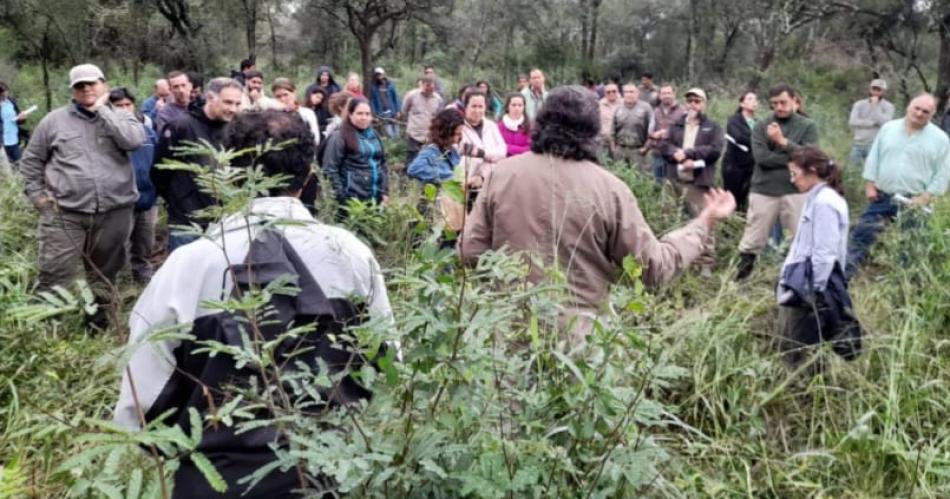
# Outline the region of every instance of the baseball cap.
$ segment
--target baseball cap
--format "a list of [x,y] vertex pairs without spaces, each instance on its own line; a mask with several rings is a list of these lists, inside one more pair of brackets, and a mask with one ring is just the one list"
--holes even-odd
[[705,92],[701,88],[695,87],[688,90],[685,94],[685,96],[695,95],[700,98],[704,101],[707,101],[707,97]]
[[879,88],[883,90],[887,90],[887,84],[885,80],[883,79],[875,79],[870,82],[870,87],[874,87]]
[[92,64],[83,64],[74,67],[69,71],[70,88],[74,87],[76,84],[86,82],[95,82],[101,80],[105,81],[105,77],[101,70],[96,66]]
[[376,67],[374,70],[374,74],[386,74],[384,69],[381,67]]

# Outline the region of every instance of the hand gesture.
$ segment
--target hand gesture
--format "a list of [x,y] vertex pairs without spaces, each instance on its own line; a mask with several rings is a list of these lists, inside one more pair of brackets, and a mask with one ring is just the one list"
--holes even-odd
[[704,197],[705,206],[699,216],[711,229],[717,222],[730,216],[735,210],[736,206],[736,202],[732,194],[721,189],[716,188],[712,188]]
[[879,193],[877,189],[875,184],[868,182],[866,185],[866,197],[868,201],[873,202],[877,201],[879,197]]
[[109,94],[109,89],[103,84],[104,91],[97,99],[94,103],[88,110],[92,112],[95,112],[108,102]]
[[781,146],[785,146],[787,142],[781,129],[778,123],[772,122],[767,127],[766,132],[769,139],[774,143]]
[[686,158],[685,152],[681,149],[676,151],[673,155],[673,159],[678,163],[683,163]]

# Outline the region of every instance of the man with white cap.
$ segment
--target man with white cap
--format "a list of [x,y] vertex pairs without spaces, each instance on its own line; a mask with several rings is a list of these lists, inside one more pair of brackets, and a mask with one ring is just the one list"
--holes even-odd
[[[662,145],[661,152],[666,162],[666,177],[674,188],[675,192],[684,198],[686,206],[692,216],[698,216],[705,207],[705,201],[710,190],[715,184],[715,165],[719,158],[723,148],[723,132],[717,123],[706,116],[705,111],[707,96],[702,88],[691,88],[685,93],[686,103],[686,114],[671,124],[668,130],[667,139]],[[714,241],[712,232],[709,232],[704,242],[704,251],[696,261],[697,265],[701,267],[703,275],[710,275],[714,260]]]
[[376,67],[374,71],[373,79],[370,85],[370,90],[369,95],[372,112],[374,116],[383,120],[385,133],[391,138],[396,138],[399,134],[394,118],[401,108],[397,92],[394,84],[388,80],[385,70],[381,67]]
[[108,101],[109,93],[102,70],[91,64],[82,64],[71,69],[69,74],[72,102],[49,113],[37,126],[20,163],[25,183],[25,193],[40,215],[38,234],[38,290],[47,290],[56,285],[70,287],[82,266],[100,305],[98,312],[90,320],[91,325],[102,329],[109,324],[104,306],[112,304],[114,296],[112,282],[127,260],[126,245],[132,228],[134,207],[138,194],[128,153],[140,147],[145,141],[144,129],[132,114],[114,107]]
[[849,120],[849,125],[854,135],[853,146],[849,158],[850,162],[859,166],[863,165],[873,142],[881,126],[893,118],[895,110],[894,105],[883,97],[887,87],[886,81],[882,79],[875,79],[870,82],[868,97],[855,102],[852,108]]

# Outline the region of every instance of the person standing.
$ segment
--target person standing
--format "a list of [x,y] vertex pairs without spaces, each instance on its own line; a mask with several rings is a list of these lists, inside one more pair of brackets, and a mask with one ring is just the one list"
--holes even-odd
[[795,102],[796,91],[787,84],[782,83],[771,88],[768,95],[772,113],[755,125],[752,136],[752,147],[755,164],[751,181],[748,212],[745,229],[739,245],[740,261],[736,279],[741,280],[751,274],[758,254],[764,249],[776,220],[794,237],[796,232],[805,198],[789,180],[788,165],[789,156],[795,149],[804,145],[818,145],[818,130],[814,122],[797,111],[798,106]]
[[613,146],[612,153],[613,160],[625,162],[629,166],[639,167],[644,173],[652,174],[652,169],[646,155],[646,150],[649,125],[653,117],[653,110],[649,103],[639,99],[640,92],[637,86],[631,82],[623,86],[623,98],[622,105],[617,109],[613,120],[612,139]]
[[345,117],[339,129],[328,137],[321,165],[333,189],[333,193],[342,210],[346,210],[349,199],[386,204],[389,198],[389,178],[384,148],[379,136],[372,127],[372,112],[368,100],[358,97],[352,97],[347,104]]
[[26,119],[26,114],[20,110],[16,102],[9,94],[9,87],[4,83],[0,81],[0,138],[2,138],[2,145],[7,158],[11,163],[15,164],[21,159],[22,152],[20,148],[20,126]]
[[264,82],[264,78],[262,72],[255,70],[244,72],[246,80],[244,87],[245,91],[243,96],[240,110],[243,111],[253,110],[257,111],[266,110],[283,110],[284,106],[274,99],[266,95],[263,88]]
[[192,100],[193,83],[186,72],[180,71],[172,71],[167,76],[168,83],[170,88],[171,99],[165,99],[165,105],[157,110],[154,122],[156,132],[161,136],[166,125],[174,121],[180,116],[187,114],[189,105]]
[[296,87],[293,81],[288,78],[279,77],[275,79],[271,87],[275,100],[284,106],[284,111],[297,113],[309,127],[313,136],[313,140],[315,148],[319,146],[320,140],[320,127],[316,115],[313,110],[298,103],[296,97]]
[[849,125],[853,134],[853,144],[849,158],[850,162],[855,165],[863,166],[865,160],[876,135],[882,126],[893,118],[895,110],[894,105],[883,97],[887,87],[886,81],[882,79],[874,79],[869,86],[869,97],[855,102],[852,108],[849,120]]
[[397,126],[395,119],[401,108],[397,91],[395,85],[388,78],[383,67],[377,67],[374,71],[374,79],[371,84],[370,89],[370,102],[374,116],[383,122],[383,129],[389,138],[397,138],[399,134],[398,124]]
[[739,107],[727,122],[726,138],[726,148],[722,163],[722,178],[724,188],[732,193],[737,203],[737,211],[745,214],[748,204],[748,198],[755,162],[752,149],[751,136],[756,123],[755,114],[758,108],[758,102],[757,95],[751,91],[746,91],[739,97]]
[[530,151],[531,141],[531,125],[524,113],[525,103],[524,96],[519,93],[512,93],[507,96],[504,106],[504,112],[499,130],[507,148],[507,156],[510,157]]
[[134,205],[138,197],[129,153],[141,147],[145,141],[145,134],[139,121],[131,114],[114,107],[108,102],[109,95],[104,74],[96,65],[82,63],[69,71],[69,86],[72,91],[72,102],[51,112],[40,121],[20,162],[27,197],[39,213],[38,290],[47,292],[54,286],[71,287],[81,266],[86,269],[86,277],[101,307],[89,320],[89,325],[102,329],[108,327],[108,315],[105,309],[113,306],[115,295],[113,281],[127,261],[126,245],[132,229]]
[[153,165],[155,149],[158,139],[150,120],[146,115],[136,113],[134,96],[127,88],[119,87],[109,92],[109,101],[112,106],[134,115],[141,123],[146,139],[142,146],[131,152],[130,157],[134,171],[136,185],[139,196],[135,204],[133,224],[129,243],[131,271],[134,279],[141,283],[147,283],[153,275],[151,260],[155,243],[155,227],[158,217],[155,189],[150,180],[150,173]]
[[420,88],[414,89],[406,94],[402,104],[401,114],[407,122],[406,130],[407,140],[405,164],[410,164],[415,156],[427,140],[427,135],[432,118],[443,108],[443,99],[435,90],[435,80],[433,76],[424,76]]
[[[161,165],[167,158],[213,168],[212,158],[206,155],[194,155],[175,149],[189,143],[207,143],[216,148],[222,147],[225,127],[239,111],[243,90],[240,83],[230,78],[221,77],[210,80],[205,95],[205,103],[201,108],[193,106],[188,113],[179,117],[167,126],[159,136],[155,165]],[[194,173],[183,170],[171,170],[158,167],[152,169],[151,178],[159,196],[163,198],[168,215],[168,224],[183,226],[195,225],[203,230],[210,221],[200,211],[218,202],[210,194],[198,186]],[[169,237],[168,246],[170,252],[199,238],[196,234],[178,233],[173,229]]]
[[528,75],[524,74],[518,74],[516,81],[516,92],[521,93],[529,87],[529,79]]
[[533,122],[543,105],[548,93],[545,86],[545,75],[540,69],[536,68],[529,72],[529,86],[522,91],[522,95],[525,97],[526,109],[525,113],[529,121]]
[[490,83],[485,80],[480,80],[476,82],[475,87],[487,96],[489,116],[492,120],[499,120],[504,112],[504,106],[501,100],[492,90]]
[[484,181],[489,178],[496,164],[507,156],[507,146],[496,124],[485,117],[487,106],[487,99],[484,93],[476,89],[470,89],[463,98],[464,110],[464,125],[462,129],[462,139],[460,144],[464,174],[462,178],[474,189],[480,188]]
[[[788,168],[791,182],[806,197],[797,231],[783,265],[776,294],[779,307],[777,327],[778,346],[790,368],[796,369],[814,354],[814,347],[821,342],[832,342],[834,351],[847,360],[855,359],[860,350],[860,326],[853,314],[852,305],[842,268],[846,259],[849,222],[848,206],[842,195],[841,170],[825,153],[815,146],[804,146],[796,149],[790,155]],[[816,363],[807,371],[814,373],[819,372],[821,363]]]
[[903,210],[927,206],[935,197],[945,194],[950,178],[950,140],[941,129],[930,121],[936,110],[936,100],[931,94],[921,94],[910,102],[904,118],[890,121],[883,126],[873,142],[864,166],[863,177],[866,182],[865,188],[868,204],[852,234],[847,261],[846,275],[849,279],[857,272],[886,223],[895,220]]
[[[666,178],[670,181],[678,195],[683,197],[690,215],[696,218],[705,207],[707,196],[715,182],[715,165],[719,158],[723,145],[723,133],[718,124],[708,118],[705,113],[707,97],[703,89],[693,88],[685,93],[687,113],[669,127],[669,135],[662,152],[667,162]],[[710,233],[703,245],[703,251],[695,263],[701,266],[703,276],[709,276],[715,261],[715,239]]]
[[168,80],[163,78],[155,81],[153,95],[149,96],[143,103],[140,111],[154,123],[157,114],[160,109],[166,105],[166,99],[171,95]]
[[616,83],[611,82],[604,86],[604,97],[599,100],[599,105],[601,125],[601,138],[603,150],[610,151],[613,147],[612,136],[614,115],[622,104],[619,87]]
[[[731,195],[717,189],[711,191],[705,208],[697,219],[657,239],[641,213],[635,197],[625,183],[596,163],[598,156],[599,114],[596,96],[580,85],[554,88],[534,124],[532,152],[506,159],[486,183],[465,223],[459,252],[464,263],[473,266],[486,251],[505,249],[514,252],[528,252],[545,265],[558,267],[564,272],[571,297],[563,318],[564,325],[578,318],[565,339],[573,346],[582,345],[593,324],[592,317],[605,312],[609,286],[616,280],[625,257],[631,256],[643,267],[643,280],[650,287],[669,281],[702,253],[703,243],[719,221],[732,213],[734,205]],[[533,265],[529,279],[533,283],[543,282],[551,275],[541,266]]]
[[652,108],[657,108],[660,104],[660,96],[658,90],[654,84],[653,74],[647,71],[642,73],[640,80],[640,84],[639,88],[641,101],[642,100],[651,105]]
[[687,110],[676,101],[676,88],[670,84],[663,84],[659,90],[659,106],[653,108],[653,117],[649,129],[649,144],[652,151],[652,167],[655,179],[659,183],[664,179],[666,171],[666,161],[662,153],[668,134],[668,130],[671,125],[683,117]]
[[341,90],[340,86],[335,81],[332,69],[328,66],[319,66],[315,72],[316,77],[315,80],[315,84],[322,88],[326,94],[326,101],[335,93]]
[[433,66],[429,65],[425,65],[423,69],[423,78],[431,78],[434,86],[435,92],[444,98],[446,94],[444,85],[440,78],[437,76]]

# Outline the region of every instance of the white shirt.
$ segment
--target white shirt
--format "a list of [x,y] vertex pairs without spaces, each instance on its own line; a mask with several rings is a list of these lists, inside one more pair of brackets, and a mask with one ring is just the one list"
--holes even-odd
[[[381,270],[371,250],[351,233],[339,227],[324,224],[314,219],[298,199],[289,197],[255,198],[247,212],[230,216],[210,227],[205,237],[172,252],[138,299],[129,319],[130,331],[129,345],[134,351],[123,374],[119,397],[113,418],[117,424],[132,429],[141,428],[129,377],[131,373],[143,414],[153,405],[175,370],[174,350],[180,344],[179,340],[148,340],[151,336],[178,325],[190,325],[196,318],[222,311],[203,307],[202,302],[209,300],[223,300],[229,297],[233,286],[228,268],[245,260],[252,237],[260,231],[264,222],[269,222],[269,228],[279,230],[297,253],[328,298],[346,298],[354,296],[365,298],[371,316],[391,318],[391,309]],[[280,221],[293,222],[282,225]]]

